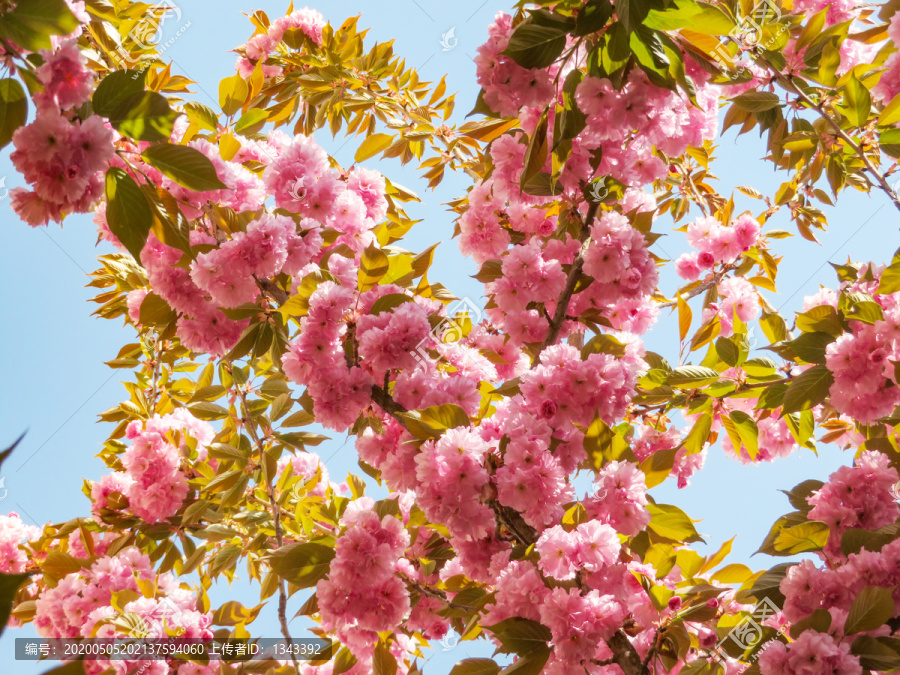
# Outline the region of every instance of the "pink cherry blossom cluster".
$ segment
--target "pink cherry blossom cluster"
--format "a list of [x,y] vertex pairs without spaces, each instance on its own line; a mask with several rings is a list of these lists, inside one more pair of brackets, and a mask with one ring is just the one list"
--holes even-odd
[[132,444],[120,458],[126,470],[105,476],[92,487],[93,512],[99,516],[101,509],[110,507],[109,496],[115,492],[127,498],[129,511],[146,522],[154,523],[166,520],[178,511],[189,491],[188,482],[182,467],[188,453],[195,453],[198,461],[207,460],[206,446],[215,438],[215,432],[209,424],[193,417],[184,409],[179,409],[171,414],[153,417],[144,424],[136,420],[128,425],[126,435]]
[[598,416],[609,423],[621,418],[627,409],[635,388],[638,373],[648,369],[643,357],[643,345],[638,341],[627,343],[624,355],[619,357],[603,353],[592,353],[583,359],[579,350],[569,344],[559,344],[548,347],[542,352],[541,364],[522,376],[521,391],[524,398],[524,409],[545,420],[555,429],[574,424],[588,425]]
[[91,116],[81,120],[68,110],[89,101],[94,78],[93,74],[86,66],[86,59],[74,41],[66,41],[55,51],[42,50],[45,63],[37,70],[37,77],[45,89],[34,97],[38,107],[34,121],[16,130],[13,136],[14,150],[9,158],[33,190],[18,188],[11,191],[12,206],[21,219],[33,226],[45,225],[51,220],[61,222],[65,214],[89,212],[103,194],[103,173],[109,160],[113,157],[115,133],[100,117]]
[[900,304],[891,296],[876,296],[876,299],[890,305],[884,308],[884,319],[871,324],[855,321],[851,322],[851,332],[840,336],[826,348],[826,365],[835,377],[830,390],[830,402],[835,409],[852,417],[860,422],[867,423],[890,414],[896,405],[900,404],[900,393],[893,363],[900,359]]
[[720,336],[728,337],[734,334],[734,322],[736,317],[745,325],[754,320],[760,314],[760,302],[758,293],[753,285],[742,277],[728,277],[719,282],[717,287],[719,298],[717,302],[712,302],[703,308],[702,318],[705,323],[717,316],[721,327]]
[[318,223],[308,219],[300,223],[299,227],[305,233],[297,234],[298,226],[290,217],[265,214],[248,225],[246,231],[235,233],[231,239],[221,244],[219,248],[199,255],[191,264],[191,280],[201,289],[209,294],[214,302],[220,307],[231,308],[255,301],[259,292],[255,277],[270,277],[282,272],[291,275],[296,274],[319,252],[322,242]]
[[573,160],[567,168],[572,177],[592,175],[589,162],[592,153],[599,150],[603,153],[598,169],[599,175],[609,175],[635,188],[666,177],[668,166],[653,153],[654,147],[672,158],[683,154],[688,146],[701,146],[704,140],[714,140],[717,130],[718,88],[707,83],[709,77],[689,55],[685,55],[686,70],[696,83],[695,107],[684,94],[655,86],[640,69],[633,69],[621,90],[616,90],[609,80],[587,76],[578,86],[575,96],[579,109],[587,116],[587,126],[573,142]]
[[627,536],[633,536],[642,530],[650,521],[650,514],[647,508],[646,486],[644,474],[634,463],[623,461],[614,461],[606,464],[597,474],[594,481],[594,491],[583,503],[589,517],[597,519],[612,526],[616,531]]
[[544,530],[534,547],[539,555],[539,568],[544,574],[561,581],[574,579],[577,571],[584,570],[597,572],[618,561],[620,544],[617,533],[611,526],[594,520],[579,524],[574,530],[568,532],[558,525]]
[[264,77],[277,77],[283,74],[283,69],[278,65],[266,63],[267,59],[278,47],[288,30],[298,30],[316,45],[322,45],[323,29],[326,23],[325,19],[319,12],[309,8],[302,8],[277,19],[269,25],[265,32],[259,32],[237,51],[244,53],[237,61],[236,70],[242,77],[249,78],[257,64],[261,64]]
[[317,597],[323,628],[334,633],[361,661],[369,661],[378,642],[378,633],[399,626],[411,611],[409,594],[403,581],[395,575],[398,563],[410,543],[409,535],[399,519],[389,514],[380,519],[372,509],[372,499],[362,498],[350,503],[340,522],[346,528],[337,540],[334,558],[330,566],[328,578],[317,583]]
[[318,421],[328,428],[343,431],[350,427],[370,400],[374,381],[366,371],[358,366],[348,367],[340,338],[348,331],[344,318],[357,297],[355,291],[327,280],[320,284],[309,300],[309,312],[301,320],[301,335],[290,346],[283,360],[285,374],[292,381],[307,386],[314,403],[314,413]]
[[842,534],[847,530],[853,528],[872,530],[894,523],[900,515],[900,507],[897,502],[898,494],[896,488],[900,477],[887,456],[879,451],[864,451],[857,459],[854,467],[841,467],[829,477],[829,482],[807,499],[812,508],[808,515],[809,519],[824,522],[830,526],[829,540],[826,550],[833,556],[840,555]]
[[[62,578],[55,587],[45,587],[35,601],[34,625],[39,635],[46,638],[72,638],[89,637],[110,638],[128,636],[164,637],[170,633],[185,638],[212,638],[211,615],[198,611],[196,593],[180,586],[172,574],[156,575],[149,557],[133,547],[128,547],[111,556],[100,557],[78,572],[71,573]],[[126,675],[138,664],[127,661],[84,661],[87,674],[96,675],[112,667],[117,675]],[[188,675],[211,674],[209,669],[196,670],[196,666],[180,670],[176,662],[170,665],[162,660],[154,672],[161,674],[173,672]],[[133,592],[136,597],[123,605],[120,612],[112,606],[114,595]],[[155,582],[156,594],[145,598],[140,592],[138,580]]]
[[[575,427],[552,429],[547,420],[523,409],[520,396],[501,403],[491,424],[482,424],[481,431],[483,437],[497,442],[500,447],[505,446],[502,453],[503,464],[495,472],[497,499],[501,505],[517,510],[530,526],[541,529],[558,522],[564,513],[563,505],[573,499],[574,491],[567,478],[584,457],[583,434]],[[551,445],[556,445],[555,451],[551,451]]]
[[704,270],[712,270],[716,264],[726,264],[734,262],[743,252],[748,251],[757,244],[761,229],[758,221],[748,214],[743,214],[733,221],[730,226],[724,225],[715,218],[708,216],[702,216],[687,226],[687,241],[699,252],[684,254],[675,261],[676,270],[679,276],[688,281],[693,281],[699,278]]
[[[871,88],[872,97],[877,101],[885,105],[889,104],[900,92],[900,52],[894,51],[888,57],[884,64],[885,69],[875,86]],[[891,19],[887,30],[889,39],[892,44],[896,45],[900,39],[900,17],[895,12]],[[845,42],[852,42],[848,38]]]
[[780,673],[786,675],[859,675],[862,671],[858,657],[851,654],[849,644],[836,644],[831,636],[812,630],[805,630],[789,646],[779,641],[772,641],[765,646],[759,656],[759,666],[762,673]]
[[34,540],[41,536],[41,529],[24,523],[16,512],[11,512],[7,515],[0,515],[0,574],[20,574],[24,572],[28,561],[28,553],[19,546],[23,543]]
[[488,27],[488,40],[478,48],[475,62],[477,69],[477,80],[484,90],[484,102],[494,111],[505,117],[515,117],[523,106],[538,106],[555,97],[555,89],[553,79],[559,69],[556,65],[548,69],[527,69],[517,65],[511,57],[501,54],[507,47],[511,36],[514,31],[511,16],[503,12],[498,12],[493,23]]
[[378,172],[359,167],[343,178],[329,167],[328,154],[310,138],[300,135],[290,139],[274,133],[269,144],[274,157],[269,163],[263,178],[267,193],[273,195],[277,206],[335,229],[341,234],[336,243],[345,243],[355,250],[360,251],[374,241],[374,235],[369,230],[385,218],[387,207],[384,178]]

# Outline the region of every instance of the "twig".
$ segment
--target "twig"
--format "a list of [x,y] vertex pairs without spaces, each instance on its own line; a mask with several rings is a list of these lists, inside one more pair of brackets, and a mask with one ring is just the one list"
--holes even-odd
[[900,211],[900,197],[890,186],[884,176],[874,165],[859,145],[843,130],[838,122],[819,104],[815,102],[793,82],[793,75],[783,75],[768,61],[763,60],[780,84],[788,91],[795,94],[810,108],[819,114],[821,118],[827,122],[835,132],[854,152],[863,162],[867,170],[874,178],[880,187],[890,199],[896,208]]
[[[556,343],[567,314],[568,307],[580,276],[584,262],[583,254],[579,253],[572,265],[568,274],[566,286],[560,298],[549,326],[547,336],[534,359],[532,367],[539,365],[541,353],[548,347]],[[599,207],[599,202],[592,202],[589,207],[579,237],[580,244],[584,244],[590,233],[590,229]]]
[[[242,416],[245,427],[259,450],[261,464],[263,460],[264,447],[254,425],[242,386],[238,385],[236,389],[241,402]],[[273,511],[273,517],[276,543],[279,550],[283,545],[283,534],[281,526],[281,511],[275,496],[272,479],[263,468],[266,478],[265,485]],[[279,579],[278,588],[279,593],[278,610],[278,616],[282,634],[290,648],[293,643],[286,616],[287,604],[287,594],[284,580]],[[291,656],[296,672],[300,673],[300,665],[292,649]]]

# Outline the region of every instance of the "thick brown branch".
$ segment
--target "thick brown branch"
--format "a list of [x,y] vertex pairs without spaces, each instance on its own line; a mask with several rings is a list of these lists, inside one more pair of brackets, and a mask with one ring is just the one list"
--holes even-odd
[[[565,288],[556,307],[554,314],[549,326],[547,337],[534,359],[533,366],[539,365],[541,353],[548,347],[556,343],[563,325],[566,319],[568,308],[581,274],[584,262],[583,256],[580,252],[573,263],[568,274]],[[599,207],[599,202],[591,202],[586,215],[578,240],[583,244],[587,240],[590,233],[590,229]]]
[[619,630],[610,638],[606,642],[613,654],[616,662],[626,675],[649,675],[649,669],[642,661],[639,654],[623,631]]
[[257,285],[262,291],[268,295],[280,306],[287,302],[290,296],[287,292],[282,289],[275,283],[269,279],[265,278],[256,278]]

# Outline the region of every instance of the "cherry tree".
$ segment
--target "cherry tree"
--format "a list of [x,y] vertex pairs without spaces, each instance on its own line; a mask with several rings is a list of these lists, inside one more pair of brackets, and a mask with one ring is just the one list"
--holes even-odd
[[[333,644],[328,660],[73,660],[64,673],[417,673],[433,642],[452,632],[496,648],[495,658],[463,659],[452,673],[770,673],[850,675],[900,670],[900,508],[897,503],[900,351],[900,257],[837,266],[834,290],[824,288],[787,319],[772,308],[784,231],[765,228],[780,213],[810,242],[827,225],[823,210],[848,189],[882,191],[900,209],[891,181],[900,153],[900,20],[896,2],[605,0],[522,3],[495,18],[475,60],[481,93],[474,110],[459,124],[445,82],[423,82],[388,43],[372,44],[353,19],[332,27],[315,10],[290,7],[282,18],[250,13],[253,34],[237,51],[236,73],[219,83],[219,111],[195,100],[141,31],[171,9],[126,1],[8,0],[0,4],[5,76],[0,82],[0,139],[28,186],[10,193],[15,214],[34,228],[91,212],[101,238],[117,247],[92,275],[99,317],[126,322],[136,335],[108,364],[124,371],[127,399],[99,416],[111,430],[100,454],[110,472],[83,487],[91,507],[67,522],[29,527],[14,513],[0,517],[0,618],[7,627],[31,622],[44,638],[180,637],[249,639],[257,615],[272,611],[289,641],[288,598],[297,595],[314,634]],[[745,464],[775,460],[819,442],[855,449],[854,464],[788,491],[793,510],[776,522],[759,550],[791,560],[765,571],[726,561],[731,542],[704,557],[690,547],[701,540],[689,514],[646,493],[667,479],[685,487],[714,445]],[[472,180],[466,196],[452,203],[458,252],[478,265],[486,301],[483,319],[428,275],[435,247],[412,253],[397,245],[417,223],[403,208],[420,197],[377,170],[381,157],[416,164],[428,189],[454,171]],[[739,186],[760,208],[742,213],[710,183],[719,124],[745,133],[759,128],[767,158],[786,179],[773,196]],[[316,451],[322,428],[353,438],[361,474],[334,483]],[[662,311],[678,314],[678,364],[646,349],[642,340]],[[244,574],[259,588],[259,606],[210,605],[210,584]],[[315,140],[329,132],[358,138],[354,165],[342,168]],[[666,231],[691,250],[670,262],[649,249]],[[661,288],[658,270],[671,263],[683,285]],[[757,325],[769,342],[765,352],[751,349],[748,334]]]

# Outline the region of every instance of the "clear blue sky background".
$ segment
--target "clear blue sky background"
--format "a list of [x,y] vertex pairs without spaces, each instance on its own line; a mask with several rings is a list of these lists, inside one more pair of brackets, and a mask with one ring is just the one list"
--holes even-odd
[[[7,494],[0,490],[0,514],[16,510],[27,523],[42,525],[89,513],[89,504],[81,492],[82,477],[96,480],[108,470],[95,456],[111,428],[96,421],[96,415],[126,397],[119,380],[124,373],[104,366],[134,334],[119,324],[91,317],[93,289],[83,288],[99,254],[109,252],[106,246],[95,247],[96,233],[88,216],[69,217],[63,227],[30,229],[11,212],[5,190],[0,189],[0,226],[5,243],[0,254],[0,317],[0,370],[6,383],[0,390],[0,448],[29,430],[19,449],[2,469]],[[791,509],[780,492],[807,478],[825,479],[836,467],[853,459],[833,446],[820,446],[818,457],[806,449],[767,465],[744,466],[726,457],[718,447],[711,449],[705,469],[681,492],[668,482],[652,491],[657,501],[677,504],[695,519],[709,546],[697,549],[706,554],[737,534],[730,562],[742,562],[757,570],[779,562],[762,555],[749,559],[776,518]],[[331,0],[317,7],[333,25],[361,13],[359,27],[371,27],[369,42],[395,40],[395,50],[426,79],[436,80],[448,73],[448,91],[458,91],[456,121],[471,109],[478,91],[472,59],[496,11],[509,9],[508,0],[460,0],[456,2]],[[769,294],[771,303],[789,313],[822,284],[835,286],[829,261],[862,260],[888,261],[900,243],[898,214],[883,195],[847,192],[836,209],[825,209],[831,226],[818,247],[797,237],[779,242],[779,250],[785,257],[779,272],[779,295]],[[164,41],[191,22],[163,57],[173,61],[173,70],[196,80],[196,99],[216,108],[218,80],[233,73],[235,55],[228,51],[246,40],[254,29],[241,13],[263,8],[274,19],[286,9],[286,1],[181,0],[181,24],[166,23]],[[437,191],[428,193],[413,169],[390,162],[368,164],[417,191],[425,202],[408,206],[411,216],[425,219],[401,245],[415,252],[441,240],[430,280],[440,281],[457,294],[483,302],[481,285],[468,276],[478,271],[457,252],[451,215],[442,204],[466,192],[467,179],[449,174]],[[737,185],[749,184],[771,195],[784,178],[761,159],[766,149],[755,133],[736,139],[733,129],[722,138],[713,169],[720,179],[719,191],[725,195]],[[334,480],[342,480],[350,470],[359,475],[353,445],[341,436],[318,447]],[[13,661],[13,638],[34,636],[32,629],[8,630],[0,640],[0,671],[17,675],[45,672],[53,665]],[[647,346],[677,362],[677,326],[665,316],[647,338]],[[445,652],[439,644],[425,671],[434,674],[448,672],[457,659],[486,653],[467,642]],[[670,231],[673,223],[661,218],[653,229],[670,233],[654,246],[661,256],[673,259],[687,248],[682,234]],[[344,166],[352,165],[355,143],[320,132],[316,139]],[[230,588],[224,580],[213,587],[214,606],[234,597],[254,606],[254,592],[238,581]],[[279,633],[272,604],[250,628],[255,635],[276,637]],[[9,161],[9,147],[0,154],[0,175],[9,189],[23,183]],[[785,216],[778,215],[764,229],[794,229]],[[441,39],[452,27],[458,42],[451,50],[443,50]],[[736,193],[738,212],[762,204]],[[670,270],[663,274],[664,290],[673,290],[677,281]],[[289,617],[298,609],[303,599],[298,593],[289,606]],[[297,619],[294,634],[304,633]]]

